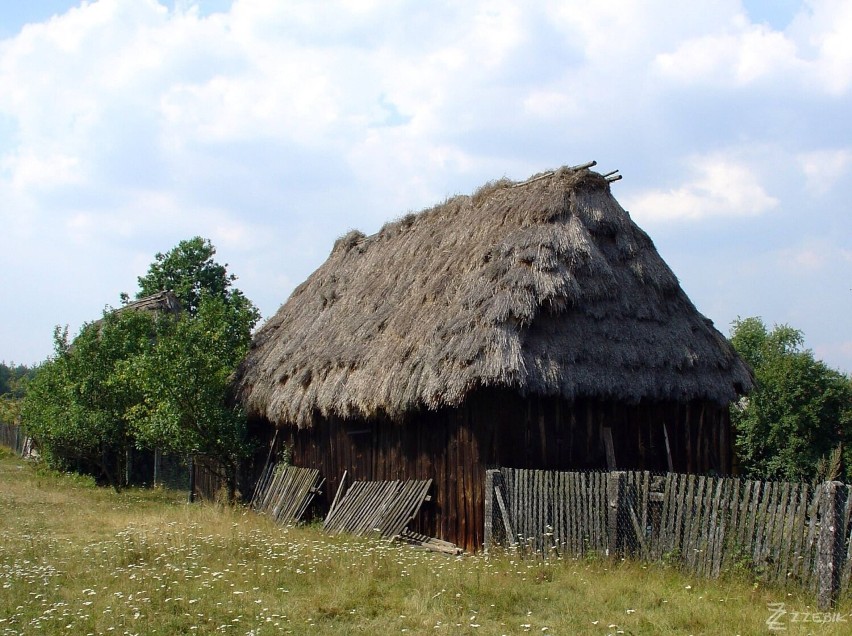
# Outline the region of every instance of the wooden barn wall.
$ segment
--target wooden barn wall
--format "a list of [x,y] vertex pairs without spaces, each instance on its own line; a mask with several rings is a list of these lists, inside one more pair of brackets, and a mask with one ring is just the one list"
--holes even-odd
[[327,508],[336,491],[344,471],[354,480],[433,479],[432,501],[424,506],[414,529],[473,550],[482,546],[484,470],[496,466],[561,470],[607,468],[603,428],[611,430],[617,469],[669,470],[664,429],[666,425],[674,472],[730,474],[731,470],[730,429],[727,408],[701,403],[678,404],[668,403],[629,406],[590,401],[569,402],[556,398],[524,398],[507,392],[483,391],[474,394],[462,408],[412,414],[401,424],[383,418],[367,421],[361,420],[319,419],[313,428],[280,430],[277,440],[291,447],[293,465],[320,469],[326,481],[319,503]]

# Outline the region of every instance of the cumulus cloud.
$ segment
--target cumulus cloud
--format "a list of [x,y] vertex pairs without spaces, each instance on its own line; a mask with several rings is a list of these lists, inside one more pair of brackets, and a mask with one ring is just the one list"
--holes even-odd
[[[206,14],[189,1],[103,0],[83,3],[0,42],[0,235],[0,267],[62,302],[45,305],[48,328],[24,338],[24,326],[0,330],[15,335],[1,347],[32,350],[37,339],[49,347],[49,324],[89,318],[121,291],[129,291],[153,255],[194,234],[209,236],[267,316],[326,255],[334,238],[354,226],[370,232],[387,220],[505,175],[519,179],[544,169],[596,159],[607,169],[621,168],[626,177],[615,190],[640,223],[678,220],[678,228],[721,216],[733,222],[773,212],[772,250],[790,249],[786,210],[810,195],[821,196],[820,214],[835,214],[849,198],[850,150],[835,141],[852,135],[847,119],[852,77],[852,10],[841,0],[805,2],[784,31],[748,19],[739,0],[589,2],[545,0],[523,6],[507,0],[446,3],[364,0],[315,1],[235,0],[219,12]],[[19,266],[50,243],[49,266],[26,271]],[[0,304],[16,304],[25,286],[0,288]],[[822,225],[841,232],[848,224],[834,216]],[[0,348],[0,356],[34,357]],[[751,147],[772,148],[772,152],[747,153]],[[94,300],[83,308],[74,297]]]
[[824,194],[829,191],[839,179],[848,175],[852,166],[852,149],[845,148],[843,149],[825,149],[808,151],[799,155],[798,159],[801,169],[805,176],[808,189],[815,194]]
[[645,191],[632,196],[629,202],[630,213],[641,222],[651,222],[673,220],[698,220],[708,217],[723,217],[754,216],[777,207],[779,200],[766,193],[754,171],[747,164],[719,155],[693,158],[689,161],[690,179],[680,186],[666,190],[660,189]]
[[699,37],[681,42],[674,51],[657,55],[655,62],[657,69],[662,75],[683,83],[706,84],[737,87],[752,83],[759,80],[802,72],[806,65],[797,56],[796,44],[784,35],[764,25],[752,25],[738,17],[732,30]]

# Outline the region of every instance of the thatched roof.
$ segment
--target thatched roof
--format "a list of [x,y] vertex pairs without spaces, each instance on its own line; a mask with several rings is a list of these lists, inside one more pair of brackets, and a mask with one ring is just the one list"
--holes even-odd
[[710,400],[724,405],[751,387],[751,375],[722,334],[693,306],[647,236],[613,198],[607,178],[587,169],[564,168],[517,185],[505,180],[486,185],[471,196],[457,196],[435,207],[390,223],[370,237],[353,230],[337,241],[328,260],[305,281],[258,333],[237,375],[237,393],[249,412],[279,424],[310,425],[315,416],[370,417],[382,411],[394,418],[412,409],[459,405],[472,390],[481,387],[507,387],[523,394],[560,395],[567,399],[589,397],[634,403],[643,400]]
[[[119,315],[128,311],[138,311],[147,312],[160,315],[169,315],[174,316],[180,313],[182,309],[180,301],[172,291],[162,291],[151,295],[128,302],[120,307],[115,309],[111,308],[105,309],[105,315]],[[103,328],[105,318],[102,317],[89,324],[100,332]]]
[[115,310],[115,313],[119,314],[128,311],[145,311],[158,314],[169,315],[167,314],[175,315],[181,312],[181,303],[172,291],[162,291],[130,302]]

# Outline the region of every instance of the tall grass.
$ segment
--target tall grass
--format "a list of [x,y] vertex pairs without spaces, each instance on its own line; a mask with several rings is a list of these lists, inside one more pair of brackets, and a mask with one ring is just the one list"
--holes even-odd
[[[812,599],[793,593],[763,588],[743,578],[710,582],[684,576],[672,569],[603,560],[520,560],[509,555],[448,557],[382,541],[327,536],[315,527],[281,529],[247,510],[188,504],[179,492],[131,490],[117,495],[83,480],[47,473],[5,454],[0,459],[0,634],[523,634],[744,634],[767,633],[768,603],[785,602],[788,610],[808,611]],[[850,630],[852,608],[848,602],[837,610],[849,623],[811,624],[786,622],[787,633],[843,634]]]

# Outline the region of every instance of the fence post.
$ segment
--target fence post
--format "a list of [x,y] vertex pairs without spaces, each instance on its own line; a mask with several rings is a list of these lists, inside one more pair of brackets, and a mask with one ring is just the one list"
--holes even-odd
[[615,559],[620,555],[623,542],[623,524],[620,520],[624,518],[625,511],[626,479],[626,473],[622,471],[614,471],[607,474],[608,516],[608,556]]
[[817,599],[819,608],[823,610],[829,609],[837,599],[840,588],[840,576],[842,571],[844,554],[844,539],[841,527],[845,497],[841,497],[845,490],[844,484],[837,481],[823,483],[821,495],[823,499],[822,506],[823,513],[821,517],[818,539],[817,574]]
[[189,484],[188,503],[194,503],[196,499],[196,495],[195,491],[196,485],[196,464],[194,456],[190,455],[189,458]]
[[483,547],[485,553],[487,554],[493,542],[493,526],[494,504],[494,475],[500,471],[491,469],[486,471],[485,476],[484,501],[484,524]]

